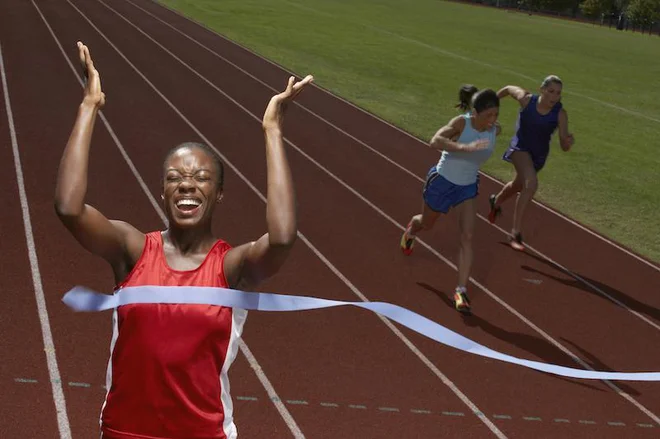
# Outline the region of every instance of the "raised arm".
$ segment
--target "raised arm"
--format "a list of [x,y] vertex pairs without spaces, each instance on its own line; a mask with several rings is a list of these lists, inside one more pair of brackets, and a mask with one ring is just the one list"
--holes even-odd
[[501,99],[510,96],[517,101],[518,101],[521,107],[526,107],[529,102],[531,95],[528,91],[518,86],[512,85],[507,85],[502,88],[497,92],[497,96]]
[[568,124],[568,116],[566,110],[562,108],[559,112],[558,119],[558,125],[560,146],[563,151],[569,151],[574,143],[574,138],[572,133],[569,133]]
[[433,136],[429,144],[430,148],[442,151],[459,152],[475,152],[487,148],[489,144],[488,139],[482,139],[467,143],[460,143],[455,141],[461,134],[465,126],[465,119],[461,116],[457,116],[450,120],[448,124],[440,128]]
[[102,257],[112,265],[117,276],[124,272],[132,256],[134,262],[142,251],[144,235],[126,223],[119,221],[110,221],[96,209],[85,203],[88,179],[89,150],[94,126],[98,112],[105,103],[105,95],[101,89],[100,76],[94,65],[87,47],[78,41],[79,58],[83,65],[86,81],[83,99],[78,108],[77,116],[59,165],[54,201],[56,213],[64,225],[81,245],[93,254]]
[[231,249],[227,254],[224,265],[226,276],[231,287],[252,288],[278,271],[286,259],[297,237],[296,203],[293,183],[284,145],[282,130],[283,120],[287,105],[302,91],[304,87],[313,81],[313,77],[309,75],[296,84],[294,76],[290,78],[285,91],[272,97],[265,111],[262,124],[265,139],[267,166],[267,206],[266,211],[267,233],[255,241]]

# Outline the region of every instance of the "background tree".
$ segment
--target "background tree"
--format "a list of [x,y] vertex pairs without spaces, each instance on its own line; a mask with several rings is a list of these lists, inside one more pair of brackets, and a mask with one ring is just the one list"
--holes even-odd
[[626,9],[626,14],[631,24],[642,27],[649,27],[654,22],[660,19],[660,0],[631,0]]

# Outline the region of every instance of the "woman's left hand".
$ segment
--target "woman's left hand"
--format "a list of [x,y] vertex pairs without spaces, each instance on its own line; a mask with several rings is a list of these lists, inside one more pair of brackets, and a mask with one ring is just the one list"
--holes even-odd
[[304,79],[298,82],[295,82],[295,77],[291,76],[288,81],[287,88],[282,92],[272,97],[265,111],[262,123],[264,130],[276,129],[281,130],[285,113],[289,102],[293,101],[307,85],[313,81],[313,75],[307,75]]

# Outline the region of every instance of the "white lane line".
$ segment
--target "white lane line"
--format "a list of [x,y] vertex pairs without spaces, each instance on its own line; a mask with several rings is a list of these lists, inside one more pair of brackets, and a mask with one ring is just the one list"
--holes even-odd
[[[193,73],[253,118],[256,122],[261,123],[261,119],[221,89],[211,81],[201,74],[121,14],[107,5],[101,0],[97,0],[116,14]],[[568,349],[534,324],[501,298],[490,291],[487,287],[470,276],[470,281],[476,285],[518,318],[561,350],[583,367],[593,371],[591,367]],[[346,183],[288,139],[284,139],[288,144],[332,178],[401,230],[406,228],[392,218],[351,186]],[[609,381],[602,381],[660,425],[660,420],[657,416],[625,392]],[[418,238],[419,242],[435,255],[457,271],[456,265],[439,253],[425,242]],[[209,144],[208,139],[204,138]]]
[[[620,251],[659,272],[660,272],[660,266],[657,265],[604,236],[570,218],[558,211],[542,203],[535,199],[532,199],[532,203],[555,215],[602,241],[614,247]],[[173,9],[167,5],[161,3],[157,0],[149,0],[157,5],[177,16],[242,49],[257,58],[280,69],[288,74],[295,75],[295,73],[283,66],[268,59],[239,43],[234,41],[203,24],[184,15],[178,11]],[[383,124],[405,135],[423,146],[427,146],[424,142],[410,133],[398,127],[376,115],[370,112],[318,85],[313,83],[311,86],[357,110],[377,120]],[[480,174],[497,184],[503,186],[502,182],[492,176],[480,171]],[[410,173],[410,171],[404,170],[404,172]]]
[[[272,384],[265,374],[262,368],[242,338],[239,343],[240,350],[245,356],[250,366],[253,370],[266,391],[269,397],[296,439],[305,439],[304,435],[286,407],[281,401]],[[152,205],[158,214],[163,223],[167,226],[168,222],[166,216],[145,184],[143,179],[137,170],[103,113],[99,112],[100,117],[117,146],[126,162]],[[81,87],[85,87],[77,71],[67,56],[61,44],[54,33],[51,27],[33,0],[31,0],[53,37],[65,59],[74,73]]]
[[10,101],[5,68],[1,45],[0,46],[0,70],[10,133],[13,154],[23,220],[34,289],[47,363],[57,418],[58,429],[61,438],[72,438],[61,380],[47,308],[39,266],[34,237],[32,229],[28,200],[24,180],[17,138]]
[[[387,319],[379,315],[378,317],[423,361],[425,365],[449,387],[498,438],[506,437],[476,406],[470,399],[464,394],[411,342]],[[168,100],[146,77],[77,7],[67,0],[115,50],[134,70],[196,133],[202,139],[217,152],[223,160],[255,193],[265,203],[267,199],[202,133]],[[298,236],[326,265],[336,275],[359,297],[364,301],[369,300],[299,231]],[[257,121],[261,121],[258,117],[248,111]],[[277,404],[281,399],[275,396]],[[236,104],[243,108],[238,102],[231,100]]]

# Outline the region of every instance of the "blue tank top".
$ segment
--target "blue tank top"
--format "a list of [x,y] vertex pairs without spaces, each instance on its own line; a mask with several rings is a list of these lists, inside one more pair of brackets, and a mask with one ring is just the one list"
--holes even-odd
[[457,140],[460,143],[469,143],[479,139],[489,139],[489,144],[487,148],[477,152],[447,151],[443,151],[440,159],[436,167],[438,173],[453,184],[460,185],[470,185],[477,181],[479,168],[492,154],[495,148],[497,128],[496,126],[489,130],[481,132],[474,129],[471,122],[472,120],[470,113],[466,113],[462,116],[465,120],[465,126],[461,134]]
[[544,115],[540,114],[537,109],[539,95],[532,95],[527,106],[520,110],[516,124],[516,131],[514,136],[511,141],[511,146],[522,150],[529,151],[533,157],[539,160],[543,160],[547,157],[552,136],[558,126],[559,120],[559,113],[562,107],[562,102],[556,103],[548,113]]

